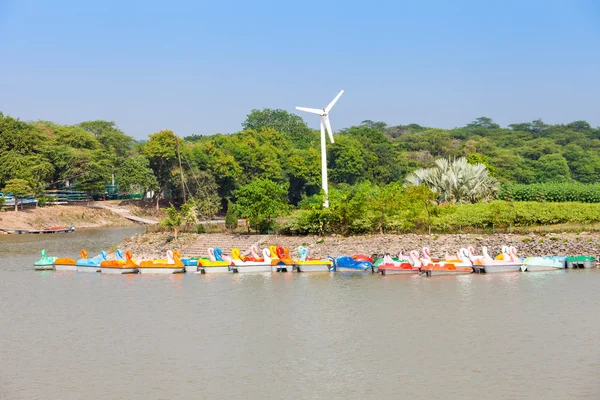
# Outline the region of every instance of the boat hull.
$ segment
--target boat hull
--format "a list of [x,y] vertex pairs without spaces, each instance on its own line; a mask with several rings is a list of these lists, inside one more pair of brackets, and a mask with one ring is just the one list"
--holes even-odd
[[236,265],[232,267],[236,273],[270,273],[272,270],[271,265],[263,264],[260,264],[256,265]]
[[230,266],[199,266],[199,271],[205,274],[213,274],[224,273],[228,273],[232,272],[229,267]]
[[337,272],[373,272],[373,269],[371,268],[364,269],[362,268],[358,269],[360,268],[342,267],[335,267],[334,271]]
[[551,271],[563,269],[565,268],[561,267],[554,267],[546,265],[524,265],[525,269],[525,271],[529,272],[540,271]]
[[480,265],[482,266],[479,266],[484,268],[485,273],[509,272],[520,272],[522,264],[504,264],[502,265]]
[[77,271],[77,269],[76,265],[56,264],[58,265],[54,265],[54,269],[57,271]]
[[101,273],[106,274],[131,274],[138,273],[138,269],[137,267],[129,268],[117,268],[105,267],[101,267]]
[[324,264],[297,264],[295,265],[295,269],[299,272],[330,272],[330,264]]
[[182,273],[186,270],[185,269],[184,267],[174,267],[176,268],[170,267],[139,267],[138,269],[140,274],[173,274]]
[[35,265],[34,268],[37,271],[41,271],[52,270],[54,269],[54,265],[52,264],[48,264],[50,265]]
[[403,269],[397,268],[399,269],[389,268],[384,268],[377,271],[384,275],[390,275],[411,274],[417,274],[421,271],[418,269]]
[[196,265],[191,266],[186,265],[185,268],[185,272],[188,273],[193,273],[198,272],[198,266]]
[[275,265],[271,265],[271,271],[274,272],[293,272],[296,268],[296,266],[291,264],[277,264]]
[[100,272],[100,266],[76,266],[77,273],[78,272],[95,273]]
[[464,269],[460,268],[462,269],[425,269],[421,270],[421,274],[424,275],[429,276],[452,275],[464,275],[471,274],[473,273],[473,269]]

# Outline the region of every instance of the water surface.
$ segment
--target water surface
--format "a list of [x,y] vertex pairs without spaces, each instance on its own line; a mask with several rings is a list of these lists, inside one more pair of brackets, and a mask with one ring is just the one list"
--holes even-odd
[[0,236],[0,399],[213,399],[236,398],[252,399],[281,398],[314,399],[596,399],[600,398],[600,318],[600,270],[591,270],[438,277],[325,274],[121,276],[67,272],[33,272],[32,264],[44,247],[50,255],[75,257],[83,246],[92,255],[134,233],[131,228],[80,231],[70,235],[24,236]]

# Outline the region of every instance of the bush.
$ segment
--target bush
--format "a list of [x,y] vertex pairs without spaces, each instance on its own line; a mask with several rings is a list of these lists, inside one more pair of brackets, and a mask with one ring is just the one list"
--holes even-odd
[[524,184],[503,184],[497,199],[511,201],[568,202],[600,203],[600,184],[586,184],[575,182],[569,183],[554,183],[532,184],[528,185]]
[[50,205],[57,201],[57,198],[54,196],[50,196],[42,195],[38,197],[37,196],[38,206],[40,207],[44,207],[50,204]]
[[237,228],[238,226],[238,217],[236,213],[235,212],[233,204],[229,201],[228,203],[227,212],[225,218],[225,224],[228,229],[233,230]]

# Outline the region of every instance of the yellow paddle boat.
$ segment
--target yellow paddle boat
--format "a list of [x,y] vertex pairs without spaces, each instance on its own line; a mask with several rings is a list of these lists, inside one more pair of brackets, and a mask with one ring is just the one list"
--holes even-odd
[[231,268],[232,262],[231,260],[224,260],[221,249],[217,248],[209,248],[208,253],[209,259],[202,258],[198,259],[198,268],[199,272],[204,274],[211,273],[227,273],[235,271]]

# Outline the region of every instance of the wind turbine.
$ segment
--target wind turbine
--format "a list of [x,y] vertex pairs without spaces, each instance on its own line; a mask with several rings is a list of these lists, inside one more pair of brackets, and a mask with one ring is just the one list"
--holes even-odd
[[297,110],[315,114],[320,116],[321,147],[322,181],[322,186],[325,196],[323,207],[328,208],[329,204],[328,199],[328,185],[327,172],[326,149],[326,145],[325,130],[327,130],[331,143],[334,143],[333,131],[332,130],[328,115],[335,104],[344,92],[342,89],[335,98],[323,109],[317,109],[302,107],[296,107]]

